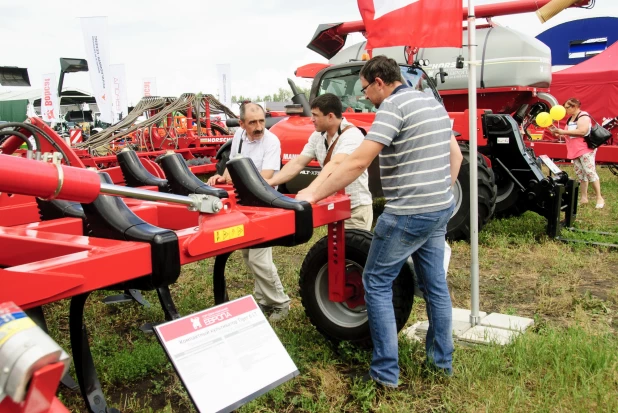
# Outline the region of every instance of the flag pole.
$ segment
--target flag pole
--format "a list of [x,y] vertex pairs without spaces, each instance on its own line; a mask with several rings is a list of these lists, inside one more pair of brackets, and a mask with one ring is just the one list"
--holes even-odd
[[471,265],[470,271],[471,283],[471,306],[470,321],[472,328],[480,323],[479,304],[479,272],[478,249],[478,185],[477,132],[477,88],[476,83],[477,79],[476,72],[476,25],[474,7],[474,0],[468,0],[468,69],[469,67],[468,80],[469,110],[469,158],[470,176],[470,231]]

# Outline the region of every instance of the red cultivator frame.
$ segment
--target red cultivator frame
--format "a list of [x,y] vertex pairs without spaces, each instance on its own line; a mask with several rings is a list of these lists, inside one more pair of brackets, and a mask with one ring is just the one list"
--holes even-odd
[[[78,165],[81,161],[66,149],[65,156],[56,152],[49,163],[0,154],[0,210],[2,214],[0,225],[0,302],[11,300],[28,311],[30,316],[45,327],[41,305],[64,299],[71,299],[69,322],[72,352],[78,383],[89,412],[117,411],[107,406],[96,372],[83,319],[85,302],[93,290],[156,290],[167,320],[179,318],[168,286],[178,281],[181,265],[216,256],[213,274],[215,304],[226,302],[225,265],[230,253],[241,248],[273,246],[291,246],[307,242],[312,236],[314,227],[329,225],[329,235],[310,251],[311,264],[304,264],[301,273],[303,303],[312,322],[331,340],[367,341],[369,336],[360,277],[371,236],[363,231],[343,231],[343,220],[350,218],[349,197],[338,194],[312,206],[282,195],[267,185],[248,158],[240,158],[229,162],[228,167],[235,184],[234,190],[209,187],[191,173],[180,154],[168,153],[160,161],[163,178],[151,174],[134,151],[124,151],[118,154],[119,176],[128,186],[115,186],[109,174],[65,165],[60,161]],[[412,278],[408,268],[403,286],[409,298],[403,306],[399,302],[397,311],[404,323],[412,308]],[[351,328],[347,323],[351,317],[357,322]],[[345,258],[349,250],[352,254],[352,262]],[[353,245],[362,236],[362,246]]]

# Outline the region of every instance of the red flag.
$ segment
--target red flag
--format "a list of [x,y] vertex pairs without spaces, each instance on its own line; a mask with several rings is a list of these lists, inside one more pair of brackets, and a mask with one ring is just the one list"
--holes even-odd
[[357,0],[359,9],[366,29],[367,49],[395,46],[430,47],[462,47],[463,13],[462,0]]

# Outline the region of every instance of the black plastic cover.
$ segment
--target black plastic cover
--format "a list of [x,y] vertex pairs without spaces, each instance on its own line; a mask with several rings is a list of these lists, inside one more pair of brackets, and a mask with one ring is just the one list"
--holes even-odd
[[199,194],[215,196],[219,198],[227,198],[229,194],[225,190],[218,188],[211,187],[194,175],[190,170],[181,154],[176,153],[163,156],[159,162],[167,178],[169,188],[172,193],[180,195]]
[[126,184],[131,187],[150,186],[157,186],[159,192],[168,192],[168,181],[164,179],[155,176],[148,171],[143,165],[134,151],[123,151],[117,154],[117,158]]
[[[144,221],[133,213],[120,197],[105,195],[99,195],[95,201],[89,204],[82,204],[88,223],[89,235],[102,238],[141,242],[148,242],[151,246],[151,253],[152,275],[133,280],[110,289],[122,289],[133,288],[143,290],[149,290],[173,284],[178,279],[180,272],[180,255],[177,235],[174,231],[157,227]],[[101,182],[110,184],[114,183],[106,172],[99,172]]]
[[[310,204],[304,201],[298,201],[292,198],[287,197],[274,189],[267,183],[259,173],[252,160],[244,157],[239,157],[227,162],[227,167],[233,181],[238,198],[238,203],[242,205],[271,208],[278,208],[295,211],[295,234],[268,243],[268,245],[292,246],[307,242],[313,236],[313,217],[312,208]],[[267,245],[262,244],[258,247],[263,247]]]
[[41,221],[45,221],[63,218],[77,218],[82,219],[83,227],[83,233],[87,234],[86,216],[80,203],[62,200],[55,200],[47,201],[36,198],[37,205],[39,210],[39,214]]

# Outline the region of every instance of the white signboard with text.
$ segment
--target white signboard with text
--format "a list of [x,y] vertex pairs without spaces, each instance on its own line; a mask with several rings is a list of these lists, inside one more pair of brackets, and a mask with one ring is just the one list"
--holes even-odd
[[229,412],[238,408],[248,402],[298,375],[298,370],[255,301],[252,296],[247,296],[155,327],[155,332],[198,411],[203,412]]

